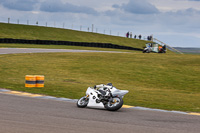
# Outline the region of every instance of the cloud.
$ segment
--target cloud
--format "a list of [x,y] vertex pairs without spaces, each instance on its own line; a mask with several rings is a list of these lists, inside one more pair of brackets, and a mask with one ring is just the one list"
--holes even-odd
[[36,0],[1,0],[0,3],[5,7],[9,9],[21,11],[31,11],[33,10],[36,3],[38,3],[38,1]]
[[189,9],[182,10],[178,10],[176,13],[176,14],[181,15],[189,15],[200,14],[200,11],[192,8],[187,8]]
[[[108,1],[104,0],[100,1],[96,0],[93,1],[89,0],[20,0],[0,0],[0,16],[2,22],[7,22],[8,18],[11,18],[11,23],[16,23],[19,19],[21,24],[26,24],[28,19],[30,24],[35,25],[35,21],[39,21],[39,25],[45,26],[47,22],[49,26],[54,27],[63,27],[63,23],[65,26],[65,28],[71,28],[79,30],[81,25],[83,31],[87,31],[88,27],[90,27],[90,30],[93,23],[96,30],[97,28],[99,33],[103,33],[110,34],[111,29],[113,35],[117,35],[117,33],[124,36],[127,31],[131,31],[132,33],[137,35],[140,34],[143,36],[154,34],[155,37],[162,41],[174,46],[183,46],[184,42],[186,47],[189,43],[192,45],[198,44],[200,36],[199,32],[200,26],[200,9],[198,6],[200,0],[161,0],[163,1],[155,0],[112,0]],[[181,42],[181,40],[185,40]]]
[[155,33],[155,35],[160,32],[180,33],[184,33],[185,32],[189,34],[193,34],[194,35],[199,33],[199,31],[198,31],[200,27],[199,23],[200,21],[200,10],[199,10],[192,8],[174,11],[162,12],[154,14],[144,14],[128,13],[124,10],[121,10],[121,7],[114,6],[114,10],[110,10],[106,12],[104,12],[108,17],[113,18],[109,21],[114,25],[119,25],[120,27],[122,24],[124,28],[128,28],[132,29],[132,31],[144,34],[148,35],[150,33]]
[[[123,4],[119,7],[123,10],[130,13],[139,14],[154,14],[159,13],[159,10],[153,5],[146,0],[130,0],[127,4]],[[117,8],[120,6],[114,5],[113,6],[113,7]]]
[[99,13],[92,8],[83,6],[78,6],[68,3],[62,3],[62,2],[58,0],[56,1],[46,1],[42,3],[40,9],[41,11],[50,12],[65,12],[76,13],[80,13],[91,14],[96,15]]
[[120,8],[120,6],[116,4],[112,5],[113,8]]

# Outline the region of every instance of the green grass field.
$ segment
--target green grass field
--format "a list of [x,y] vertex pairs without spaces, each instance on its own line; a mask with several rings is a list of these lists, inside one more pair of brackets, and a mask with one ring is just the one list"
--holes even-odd
[[146,42],[149,42],[144,40],[132,39],[123,37],[119,37],[89,32],[78,31],[66,29],[55,28],[36,26],[22,25],[12,24],[0,23],[0,38],[4,38],[23,39],[28,39],[51,40],[66,41],[81,42],[90,42],[109,43],[116,44],[124,46],[130,46],[136,48],[142,48],[144,47]]
[[[38,54],[22,54],[0,55],[0,76],[1,74],[0,83],[0,87],[15,90],[49,95],[59,97],[64,97],[77,99],[85,95],[85,92],[88,86],[93,86],[97,84],[112,82],[118,89],[126,89],[130,91],[125,97],[124,100],[125,104],[130,105],[172,110],[190,111],[195,112],[200,112],[200,85],[199,81],[200,77],[200,55],[158,54],[127,53],[44,53],[46,54],[40,53]],[[24,88],[25,75],[32,75],[45,75],[45,88]]]

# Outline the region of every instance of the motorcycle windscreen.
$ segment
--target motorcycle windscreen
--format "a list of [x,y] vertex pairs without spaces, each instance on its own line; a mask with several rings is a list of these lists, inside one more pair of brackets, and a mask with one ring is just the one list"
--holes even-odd
[[117,90],[112,93],[113,96],[117,96],[121,97],[128,93],[130,91],[126,90]]

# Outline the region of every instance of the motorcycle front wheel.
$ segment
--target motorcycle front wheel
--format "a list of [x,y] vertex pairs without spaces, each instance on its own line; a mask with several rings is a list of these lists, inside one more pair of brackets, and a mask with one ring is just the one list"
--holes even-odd
[[105,103],[105,108],[110,111],[115,111],[121,108],[123,104],[123,99],[120,97],[114,97],[112,101],[111,101],[106,104]]
[[89,101],[89,98],[88,98],[85,96],[81,98],[77,101],[77,107],[84,108],[86,107]]

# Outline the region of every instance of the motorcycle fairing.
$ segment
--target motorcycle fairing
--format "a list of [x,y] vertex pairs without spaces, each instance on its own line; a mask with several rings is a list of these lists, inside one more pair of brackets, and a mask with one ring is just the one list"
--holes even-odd
[[98,99],[97,92],[93,91],[95,90],[89,87],[88,88],[86,92],[86,95],[89,95],[89,102],[87,106],[88,107],[92,108],[96,108],[105,109],[105,108],[102,102],[98,103],[97,104],[96,99]]

